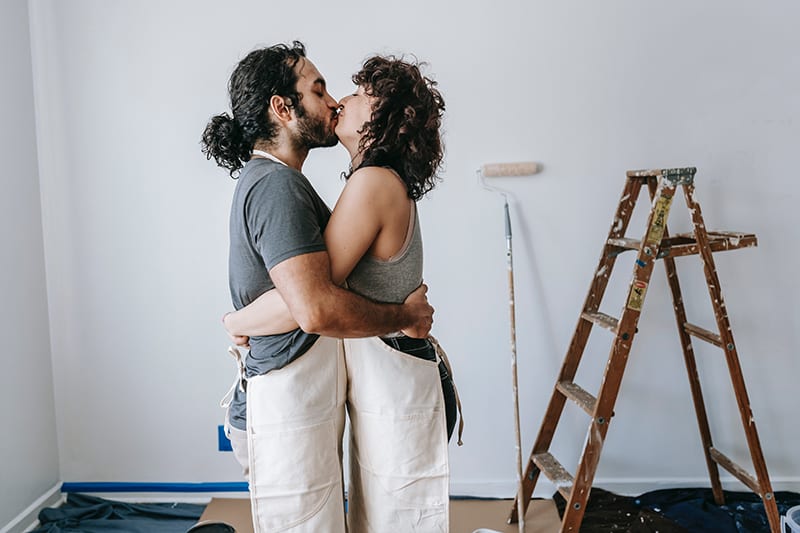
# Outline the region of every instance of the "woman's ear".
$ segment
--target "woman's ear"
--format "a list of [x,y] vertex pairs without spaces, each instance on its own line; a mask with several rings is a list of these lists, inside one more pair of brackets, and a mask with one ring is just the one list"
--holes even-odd
[[270,99],[270,104],[269,109],[280,122],[287,122],[292,119],[291,108],[283,97],[278,95],[273,95]]

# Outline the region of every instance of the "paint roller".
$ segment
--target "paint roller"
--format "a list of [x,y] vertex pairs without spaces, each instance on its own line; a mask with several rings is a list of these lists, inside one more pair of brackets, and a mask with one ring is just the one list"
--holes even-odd
[[[496,192],[502,195],[504,199],[505,225],[508,252],[507,253],[509,260],[511,259],[511,226],[509,213],[508,196],[507,192],[496,187],[491,186],[486,183],[485,178],[512,177],[530,176],[541,171],[541,164],[534,162],[516,162],[512,163],[491,163],[482,165],[477,172],[480,181],[483,188],[491,192]],[[510,266],[511,271],[513,272],[513,266]]]
[[496,192],[502,195],[504,199],[505,227],[506,232],[507,250],[510,272],[513,272],[513,267],[511,263],[511,227],[507,192],[496,187],[491,186],[486,183],[485,178],[512,177],[530,176],[541,171],[541,165],[535,162],[515,162],[513,163],[491,163],[482,165],[477,172],[483,188],[491,192]]
[[481,166],[480,170],[482,177],[510,177],[529,176],[537,173],[541,170],[541,166],[535,162],[518,162],[514,163],[495,163],[485,164]]
[[516,343],[513,260],[512,234],[507,191],[486,184],[485,178],[513,177],[529,176],[538,173],[542,168],[537,162],[516,162],[514,163],[494,163],[482,165],[477,172],[480,182],[484,189],[501,194],[504,199],[505,237],[506,237],[509,297],[510,333],[510,341],[512,380],[512,390],[514,413],[515,434],[516,438],[515,444],[516,452],[518,490],[516,500],[519,532],[525,531],[522,483],[523,477],[523,472],[518,385]]

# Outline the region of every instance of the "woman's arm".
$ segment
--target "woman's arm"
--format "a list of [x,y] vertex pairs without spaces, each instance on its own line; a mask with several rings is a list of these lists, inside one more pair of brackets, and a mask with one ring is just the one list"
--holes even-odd
[[[332,279],[337,285],[341,285],[364,254],[368,252],[383,228],[386,217],[398,208],[398,200],[407,199],[403,185],[391,171],[378,167],[365,167],[354,172],[345,186],[332,214],[324,234],[324,238],[330,259]],[[277,289],[268,291],[242,309],[226,315],[223,320],[226,330],[233,337],[277,334],[295,330],[298,326]]]
[[237,344],[246,343],[246,337],[281,333],[291,331],[299,326],[292,316],[280,294],[275,288],[263,294],[245,307],[237,311],[226,314],[223,318],[223,325],[228,333]]
[[392,171],[381,167],[364,167],[354,172],[349,179],[334,209],[324,234],[324,238],[330,259],[332,280],[337,284],[342,284],[350,274],[363,256],[374,249],[389,221],[394,217],[401,216],[403,220],[400,243],[404,242],[410,214],[410,202],[404,185]]

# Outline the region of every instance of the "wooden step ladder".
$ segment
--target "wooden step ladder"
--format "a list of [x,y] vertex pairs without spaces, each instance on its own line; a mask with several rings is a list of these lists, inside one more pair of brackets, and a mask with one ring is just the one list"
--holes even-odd
[[[699,204],[694,200],[694,167],[671,169],[627,172],[626,184],[594,277],[522,479],[523,513],[527,508],[540,471],[550,479],[567,501],[561,527],[562,532],[578,532],[580,527],[634,337],[655,262],[663,259],[672,296],[677,323],[714,498],[719,506],[725,502],[718,469],[720,465],[762,498],[772,533],[778,533],[780,520],[752,413],[713,258],[713,252],[756,246],[756,236],[752,234],[706,231]],[[710,343],[724,350],[755,473],[754,477],[713,446],[692,344],[691,336]],[[687,322],[674,257],[700,254],[719,333],[715,333]],[[574,402],[592,418],[576,476],[572,476],[548,450],[567,399]],[[573,382],[591,330],[596,325],[613,332],[614,338],[604,376],[596,398]],[[598,310],[617,257],[629,249],[637,252],[629,291],[620,318],[615,318]],[[693,233],[668,236],[667,221],[671,204],[680,186],[695,227]],[[644,237],[640,240],[626,239],[625,234],[643,184],[647,185],[652,203]],[[507,522],[518,522],[516,502]]]

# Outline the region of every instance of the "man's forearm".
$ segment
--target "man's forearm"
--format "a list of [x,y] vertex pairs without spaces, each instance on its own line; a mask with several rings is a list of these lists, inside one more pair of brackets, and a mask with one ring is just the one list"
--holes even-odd
[[432,322],[433,310],[426,298],[427,287],[423,284],[409,296],[403,304],[382,304],[369,300],[335,285],[331,282],[328,255],[324,252],[316,252],[289,258],[270,269],[270,276],[293,317],[304,331],[335,337],[367,337],[405,330],[415,337],[428,335]]
[[316,316],[307,324],[301,324],[306,331],[332,337],[353,338],[366,337],[386,334],[399,331],[413,324],[413,319],[410,315],[409,310],[402,304],[395,304],[377,303],[347,290],[332,286],[329,292],[325,296],[320,295],[316,304]]

